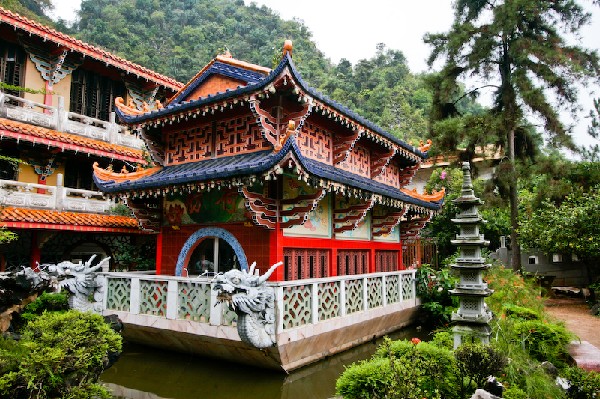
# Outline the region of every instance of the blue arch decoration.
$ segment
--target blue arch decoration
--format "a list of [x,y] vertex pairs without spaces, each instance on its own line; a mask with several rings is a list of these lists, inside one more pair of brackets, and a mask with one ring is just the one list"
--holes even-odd
[[242,270],[248,270],[248,265],[246,256],[240,244],[237,240],[231,233],[224,229],[220,228],[208,227],[210,228],[203,228],[193,233],[186,241],[178,257],[175,273],[176,276],[181,276],[187,256],[199,241],[207,237],[215,237],[225,240],[232,248],[236,255]]

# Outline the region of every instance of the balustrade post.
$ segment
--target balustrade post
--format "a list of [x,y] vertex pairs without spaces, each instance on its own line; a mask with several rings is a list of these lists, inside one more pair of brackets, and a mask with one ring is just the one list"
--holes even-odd
[[59,210],[64,210],[64,206],[66,201],[66,191],[64,185],[64,178],[63,174],[59,173],[57,175],[56,186],[54,194],[54,209]]
[[104,281],[104,286],[102,302],[102,311],[104,311],[107,309],[109,290],[109,278],[107,275],[103,275],[102,277]]
[[340,301],[340,316],[344,317],[347,313],[346,304],[346,280],[342,279],[341,281],[340,279],[340,297],[339,295]]
[[139,314],[140,312],[141,291],[140,290],[140,278],[131,278],[130,290],[130,314]]
[[6,118],[7,116],[7,107],[5,101],[6,97],[4,92],[0,91],[0,117]]
[[173,320],[177,318],[178,308],[178,281],[174,280],[169,280],[167,290],[167,301],[166,318]]
[[116,116],[115,112],[111,112],[109,116],[108,137],[109,142],[115,144],[120,144],[118,143],[119,137],[119,127],[117,123],[116,122]]
[[318,287],[318,283],[314,283],[312,284],[311,285],[311,321],[313,324],[317,324],[319,320],[319,305]]
[[365,310],[365,311],[369,309],[368,302],[368,280],[367,276],[362,278],[363,282],[363,288],[362,292],[363,298],[363,310]]
[[211,283],[210,298],[210,315],[209,324],[217,326],[222,325],[223,319],[223,303],[218,303],[217,296],[217,291],[214,290],[214,283]]
[[382,275],[382,304],[384,307],[387,306],[387,286],[386,288],[387,282],[386,275]]
[[284,288],[281,286],[277,286],[275,289],[275,306],[276,318],[277,326],[276,333],[279,333],[283,331],[283,312],[285,308],[284,299]]
[[67,112],[65,108],[64,100],[64,96],[57,96],[57,106],[55,109],[55,113],[54,120],[55,130],[61,132],[64,130],[65,124],[67,117]]

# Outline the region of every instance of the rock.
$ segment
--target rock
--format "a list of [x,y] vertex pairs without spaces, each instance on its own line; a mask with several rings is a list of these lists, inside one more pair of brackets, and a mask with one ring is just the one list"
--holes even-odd
[[501,399],[501,398],[486,391],[482,389],[477,389],[473,395],[470,399]]
[[550,376],[554,378],[556,378],[558,375],[558,370],[551,362],[545,361],[541,363],[541,365],[542,369]]
[[491,394],[500,397],[502,397],[504,387],[503,386],[495,377],[491,376],[489,376],[485,384],[484,389]]

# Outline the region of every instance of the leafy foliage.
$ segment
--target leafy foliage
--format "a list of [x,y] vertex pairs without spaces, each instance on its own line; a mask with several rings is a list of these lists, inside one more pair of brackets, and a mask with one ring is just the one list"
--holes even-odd
[[479,387],[483,386],[489,376],[495,376],[500,374],[507,364],[507,359],[502,353],[493,347],[488,345],[476,344],[464,344],[455,350],[454,355],[456,359],[459,379],[461,383],[461,392],[464,397]]
[[24,323],[28,322],[33,320],[45,312],[63,312],[68,310],[69,306],[68,302],[69,296],[68,292],[54,293],[44,292],[25,307],[19,317]]
[[594,399],[600,397],[600,373],[592,371],[587,371],[577,367],[568,367],[564,373],[564,377],[569,381],[570,385],[569,389],[567,391],[567,399]]
[[5,340],[0,347],[2,360],[6,357],[8,361],[1,363],[0,388],[0,395],[16,399],[25,398],[90,398],[111,397],[104,388],[94,383],[108,363],[108,355],[121,350],[121,337],[110,328],[99,315],[74,311],[44,313],[26,326],[20,341],[7,344]]
[[450,321],[451,315],[456,305],[449,292],[454,286],[457,279],[453,276],[448,268],[444,268],[436,271],[427,265],[423,265],[416,271],[416,283],[417,295],[421,300],[423,313],[423,317],[426,323],[434,326],[443,325],[447,325]]

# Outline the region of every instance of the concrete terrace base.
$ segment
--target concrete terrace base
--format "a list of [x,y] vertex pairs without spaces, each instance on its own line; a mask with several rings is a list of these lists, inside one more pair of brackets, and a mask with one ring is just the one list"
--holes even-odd
[[568,347],[568,351],[574,361],[578,367],[586,370],[600,372],[600,349],[586,341],[572,341]]
[[126,340],[162,349],[222,359],[264,368],[277,369],[289,372],[332,355],[402,328],[410,324],[415,320],[418,308],[412,303],[400,303],[368,310],[318,323],[283,331],[277,335],[277,345],[265,350],[257,349],[241,341],[235,326],[215,326],[184,320],[169,320],[148,315],[134,315],[127,312],[105,311],[105,314],[115,314],[121,319],[125,327],[123,335]]

